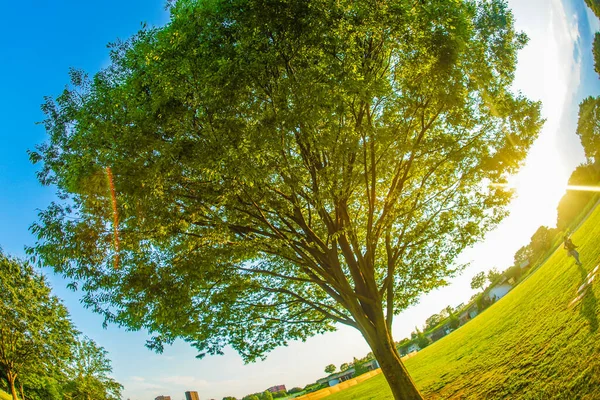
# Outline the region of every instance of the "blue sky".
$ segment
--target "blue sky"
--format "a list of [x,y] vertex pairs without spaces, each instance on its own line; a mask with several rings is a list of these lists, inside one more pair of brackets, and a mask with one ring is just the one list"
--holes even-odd
[[[27,227],[36,219],[36,210],[45,208],[54,198],[52,188],[41,187],[35,179],[35,167],[29,163],[26,151],[45,140],[45,131],[34,122],[44,119],[39,107],[46,95],[58,95],[67,82],[69,67],[81,68],[92,73],[108,64],[107,43],[119,38],[126,38],[138,30],[142,21],[155,25],[165,24],[168,17],[162,0],[106,0],[101,2],[51,0],[7,2],[0,17],[0,71],[3,95],[0,99],[0,246],[9,254],[24,256],[24,246],[34,243]],[[532,98],[543,100],[547,122],[522,174],[515,180],[519,196],[515,201],[512,215],[482,243],[464,253],[463,260],[472,261],[472,266],[449,286],[424,297],[419,305],[406,311],[394,322],[394,333],[397,340],[410,334],[415,325],[422,325],[426,317],[449,305],[456,305],[468,299],[474,292],[468,286],[474,273],[496,266],[500,269],[508,267],[516,250],[525,243],[540,224],[554,224],[556,203],[562,194],[570,171],[583,160],[578,138],[574,133],[577,119],[577,105],[584,96],[600,93],[598,77],[593,70],[591,55],[591,35],[599,26],[579,0],[510,0],[519,28],[527,32],[532,40],[520,57],[515,88]],[[339,365],[369,351],[360,335],[348,328],[275,350],[266,361],[247,366],[230,350],[223,356],[196,360],[194,351],[180,341],[158,356],[144,348],[146,336],[143,332],[128,332],[113,326],[102,330],[100,317],[81,307],[78,294],[65,290],[65,281],[46,270],[58,296],[64,299],[78,328],[109,350],[117,380],[125,385],[124,398],[151,399],[160,394],[170,394],[174,400],[182,399],[184,390],[198,390],[202,398],[221,398],[226,395],[241,396],[273,385],[302,386],[321,377],[324,366],[331,363]],[[550,199],[542,205],[539,198]],[[532,214],[533,203],[538,212]]]

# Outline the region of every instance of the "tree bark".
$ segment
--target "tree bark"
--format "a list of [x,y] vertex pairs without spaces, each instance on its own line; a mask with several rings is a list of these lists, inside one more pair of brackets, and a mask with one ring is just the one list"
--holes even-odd
[[25,400],[24,392],[23,388],[23,384],[24,383],[20,382],[20,389],[21,399],[24,400]]
[[380,366],[383,373],[389,385],[395,400],[423,400],[423,398],[402,362],[392,337],[387,328],[385,320],[382,315],[380,319],[374,323],[375,329],[366,334],[362,332]]
[[15,386],[16,375],[12,372],[7,372],[7,378],[13,400],[19,400],[17,394]]

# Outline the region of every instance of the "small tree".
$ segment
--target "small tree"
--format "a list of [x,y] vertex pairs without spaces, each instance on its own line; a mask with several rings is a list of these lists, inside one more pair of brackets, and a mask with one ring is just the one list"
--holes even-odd
[[351,366],[351,364],[349,363],[342,363],[340,366],[340,371],[343,372],[348,370]]
[[24,374],[30,374],[52,376],[54,371],[60,371],[70,357],[75,330],[69,318],[68,311],[57,297],[53,296],[44,278],[38,274],[26,263],[6,256],[0,250],[0,369],[4,371],[13,400],[18,400],[15,383],[17,379],[24,378]]
[[485,286],[487,279],[485,272],[481,272],[477,273],[472,279],[471,284],[471,288],[475,290],[480,289],[478,290],[482,290]]
[[331,364],[325,367],[325,373],[330,374],[334,373],[336,370],[336,369],[335,365]]
[[453,314],[449,317],[449,325],[451,329],[456,329],[459,327],[460,323],[460,321],[457,315]]
[[489,270],[487,274],[487,280],[491,283],[493,283],[500,279],[500,277],[503,275],[499,272],[498,272],[497,268],[493,268]]
[[420,332],[417,338],[416,344],[418,345],[420,349],[422,349],[426,347],[430,344],[430,342],[429,338],[426,337],[424,333]]

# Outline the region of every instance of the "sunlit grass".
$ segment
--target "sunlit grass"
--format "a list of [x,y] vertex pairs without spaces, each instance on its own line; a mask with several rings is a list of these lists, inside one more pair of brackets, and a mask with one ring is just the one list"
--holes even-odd
[[[561,247],[530,277],[474,320],[428,347],[406,362],[407,367],[424,396],[429,399],[461,398],[474,399],[550,399],[600,399],[600,334],[598,322],[600,285],[595,282],[581,301],[571,309],[567,305],[577,296],[577,290],[586,276],[600,261],[600,206],[571,237],[579,247],[583,267],[578,267]],[[363,383],[327,398],[331,400],[362,399],[393,399],[383,376],[379,375]]]
[[12,396],[0,389],[0,400],[12,400]]

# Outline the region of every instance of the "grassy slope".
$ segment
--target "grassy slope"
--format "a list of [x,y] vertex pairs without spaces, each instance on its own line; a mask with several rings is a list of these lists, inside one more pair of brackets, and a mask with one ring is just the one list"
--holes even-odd
[[12,398],[9,394],[5,392],[0,389],[0,400],[12,400]]
[[[424,396],[429,399],[457,398],[482,399],[520,398],[525,399],[600,399],[600,335],[598,319],[599,307],[597,299],[600,294],[600,284],[595,282],[581,302],[571,308],[567,308],[585,277],[600,261],[600,207],[598,207],[573,236],[573,242],[579,245],[583,267],[578,267],[561,247],[535,273],[475,319],[451,334],[431,345],[407,361],[406,365]],[[359,385],[328,397],[328,400],[363,399],[393,399],[383,376],[379,375]]]

